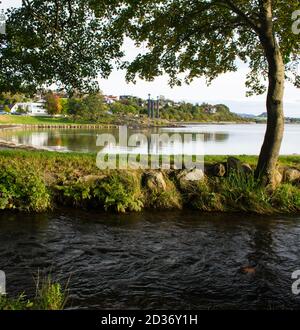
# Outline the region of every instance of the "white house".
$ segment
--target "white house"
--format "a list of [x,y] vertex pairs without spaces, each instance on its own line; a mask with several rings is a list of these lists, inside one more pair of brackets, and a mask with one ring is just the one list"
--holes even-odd
[[45,108],[44,100],[43,102],[42,100],[37,102],[32,102],[18,103],[14,104],[12,108],[11,109],[11,113],[17,113],[20,108],[25,111],[26,111],[27,114],[33,116],[44,116],[48,115],[47,111]]
[[118,96],[108,95],[104,95],[104,102],[107,104],[111,104],[119,100],[119,97]]

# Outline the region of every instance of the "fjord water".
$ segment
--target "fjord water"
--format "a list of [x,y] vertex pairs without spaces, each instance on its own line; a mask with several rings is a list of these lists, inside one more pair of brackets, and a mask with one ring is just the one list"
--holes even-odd
[[[203,124],[199,125],[193,124],[175,128],[130,129],[128,132],[128,137],[136,133],[142,133],[146,135],[148,142],[142,143],[135,148],[114,146],[110,146],[107,150],[108,153],[148,153],[151,139],[151,134],[167,134],[171,135],[177,133],[181,136],[185,133],[198,133],[204,135],[204,150],[195,142],[191,142],[191,146],[186,149],[201,150],[208,155],[222,155],[226,154],[237,155],[246,154],[251,155],[255,155],[259,154],[266,128],[264,124],[227,124],[221,125]],[[116,128],[112,129],[62,129],[10,130],[2,131],[0,137],[12,142],[47,148],[51,150],[85,152],[98,152],[102,150],[102,147],[96,145],[97,138],[100,134],[109,133],[115,137],[117,142],[119,137],[119,130]],[[299,154],[300,125],[294,124],[287,124],[285,128],[285,133],[281,151],[281,155]],[[160,154],[174,151],[181,154],[180,145],[176,145],[167,146],[162,150],[157,150]],[[150,150],[152,154],[154,150]]]
[[241,309],[260,309],[289,308],[298,309],[300,305],[300,296],[293,295],[291,273],[300,268],[300,217],[266,217],[238,214],[207,214],[196,212],[147,212],[135,214],[117,215],[93,212],[77,211],[67,209],[52,214],[26,215],[7,213],[0,215],[0,269],[6,272],[8,294],[13,295],[24,290],[30,294],[34,294],[34,277],[39,269],[42,274],[51,272],[53,277],[63,284],[69,280],[70,298],[68,308],[125,309],[135,308],[142,309],[222,309],[226,308]]

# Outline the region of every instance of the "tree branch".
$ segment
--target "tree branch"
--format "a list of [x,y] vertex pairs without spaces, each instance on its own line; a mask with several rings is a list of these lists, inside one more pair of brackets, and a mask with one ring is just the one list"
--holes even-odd
[[249,17],[237,6],[230,0],[223,0],[224,4],[227,4],[230,9],[235,13],[251,27],[258,35],[261,33],[259,25],[258,25]]

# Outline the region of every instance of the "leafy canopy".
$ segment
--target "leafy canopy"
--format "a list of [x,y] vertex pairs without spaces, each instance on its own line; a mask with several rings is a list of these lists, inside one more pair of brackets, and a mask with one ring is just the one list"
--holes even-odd
[[[137,45],[146,45],[147,52],[142,52],[131,62],[123,62],[123,67],[127,68],[127,79],[134,81],[136,76],[149,80],[164,73],[169,75],[171,85],[181,84],[183,79],[188,83],[197,77],[206,76],[208,84],[221,73],[237,70],[237,59],[247,62],[251,69],[246,81],[250,93],[264,93],[264,82],[268,75],[265,53],[261,43],[261,35],[263,31],[263,6],[268,0],[122,0],[73,0],[23,0],[23,7],[10,11],[7,26],[7,34],[0,37],[0,90],[32,90],[44,84],[49,85],[56,83],[69,90],[82,90],[97,89],[96,81],[99,74],[107,78],[113,67],[113,59],[118,65],[123,55],[122,46],[125,36],[133,39]],[[286,68],[286,76],[299,87],[300,81],[297,65],[300,57],[299,35],[292,33],[292,13],[300,8],[300,1],[273,0],[272,5],[274,34],[280,47]]]
[[[179,78],[184,76],[185,82],[189,83],[196,77],[205,76],[208,84],[219,75],[229,71],[237,71],[237,59],[249,64],[250,72],[247,77],[247,84],[250,93],[262,93],[266,90],[264,82],[268,75],[266,56],[261,43],[261,37],[263,33],[263,6],[266,0],[209,0],[198,0],[194,1],[182,0],[170,0],[166,1],[156,0],[145,0],[141,1],[129,0],[127,1],[115,1],[110,7],[114,13],[111,23],[115,30],[124,32],[126,36],[135,40],[137,44],[147,46],[147,51],[138,55],[135,60],[125,65],[128,69],[127,80],[134,80],[137,74],[142,79],[152,80],[156,76],[166,73],[170,76],[170,85],[180,85],[183,80]],[[292,34],[292,14],[295,10],[300,9],[300,1],[273,0],[273,26],[274,34],[281,50],[286,68],[286,78],[299,87],[300,83],[299,74],[297,67],[300,57],[300,50],[299,35]]]
[[7,14],[6,35],[0,35],[0,91],[16,91],[31,92],[42,86],[50,86],[54,83],[68,91],[80,91],[85,92],[98,89],[97,80],[100,73],[104,78],[108,76],[112,68],[111,60],[119,58],[121,54],[116,38],[115,44],[111,43],[108,37],[104,35],[105,31],[103,28],[105,21],[95,17],[88,1],[76,0],[54,0],[50,1],[36,0],[22,1],[22,7],[10,10]]

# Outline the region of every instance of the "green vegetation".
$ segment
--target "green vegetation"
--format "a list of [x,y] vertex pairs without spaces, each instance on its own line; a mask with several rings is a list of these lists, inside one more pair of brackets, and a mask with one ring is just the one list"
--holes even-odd
[[53,282],[50,276],[48,276],[41,280],[38,277],[36,285],[36,293],[34,299],[28,299],[24,293],[19,294],[17,298],[11,298],[4,295],[0,295],[0,311],[3,310],[63,310],[67,302],[67,290],[63,290],[60,284]]
[[56,94],[55,94],[51,91],[52,92],[48,92],[45,96],[45,107],[49,115],[56,115],[61,113],[63,108],[63,106],[60,97]]
[[[57,117],[45,117],[39,116],[35,117],[27,116],[4,115],[0,115],[0,124],[5,125],[61,125],[79,125],[92,124],[90,121],[77,119],[76,122],[73,118]],[[111,121],[112,118],[103,116],[101,122],[103,122],[103,124],[110,124],[112,120]],[[97,123],[92,123],[95,124]]]
[[[140,211],[144,208],[172,209],[179,209],[185,207],[206,211],[243,212],[251,212],[266,214],[279,212],[286,213],[300,212],[300,190],[298,181],[291,183],[285,182],[279,185],[274,189],[267,189],[261,186],[254,178],[253,174],[230,172],[227,176],[219,177],[208,175],[202,180],[183,185],[179,176],[180,170],[166,170],[160,171],[146,170],[99,170],[96,165],[96,154],[63,153],[49,152],[32,152],[16,150],[1,150],[0,155],[0,205],[1,209],[12,209],[20,211],[41,212],[55,207],[68,206],[91,209],[96,208],[114,212],[125,212]],[[300,156],[295,156],[280,157],[279,168],[291,167],[300,169]],[[223,156],[207,156],[205,160],[206,168],[215,163],[223,163],[227,157]],[[240,160],[254,166],[257,160],[255,156],[241,156]]]
[[16,209],[22,211],[46,211],[50,206],[50,196],[41,175],[39,173],[40,169],[36,168],[32,169],[27,165],[27,166],[19,162],[15,162],[8,164],[6,162],[2,163],[0,159],[0,209]]
[[86,120],[90,122],[96,122],[102,119],[106,113],[108,109],[107,105],[104,103],[104,99],[102,93],[91,93],[93,94],[86,95],[82,97],[74,97],[67,99],[67,103],[66,107],[67,113],[65,114],[71,115],[76,120],[80,119]]
[[[169,122],[180,122],[184,121],[189,122],[193,121],[202,122],[244,122],[249,120],[242,118],[235,114],[231,113],[229,108],[224,104],[213,105],[205,103],[201,104],[202,105],[183,102],[177,103],[173,101],[162,98],[159,102],[159,119],[155,109],[155,118],[148,120],[148,101],[137,97],[130,96],[126,96],[112,103],[106,103],[105,98],[100,92],[81,95],[74,95],[69,97],[65,94],[54,93],[53,91],[44,91],[42,94],[45,101],[45,107],[49,115],[49,118],[16,118],[16,116],[0,116],[0,123],[23,124],[33,124],[43,122],[48,124],[57,123],[80,123],[94,124],[107,123],[117,123],[123,120],[125,122],[134,120],[138,123],[146,119],[151,122],[156,124],[160,121]],[[0,107],[2,102],[3,111],[10,112],[9,104],[11,106],[21,99],[34,101],[39,96],[34,96],[29,99],[23,94],[2,93],[0,96]],[[20,114],[25,114],[28,112],[21,107],[16,111]],[[60,115],[66,118],[51,118],[55,115]],[[158,103],[155,102],[155,108]]]
[[3,93],[0,93],[0,105],[4,105],[3,106],[22,102],[26,102],[30,100],[30,98],[24,94],[20,93],[5,92],[1,92]]
[[194,105],[190,103],[182,103],[176,106],[167,104],[163,106],[160,112],[161,118],[170,120],[190,122],[194,121],[205,122],[218,122],[222,121],[243,122],[247,121],[247,119],[242,118],[237,115],[230,112],[229,108],[225,105],[221,104],[213,106],[204,102],[202,105]]

